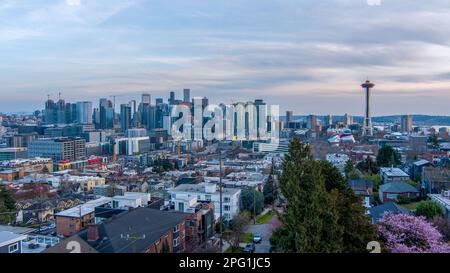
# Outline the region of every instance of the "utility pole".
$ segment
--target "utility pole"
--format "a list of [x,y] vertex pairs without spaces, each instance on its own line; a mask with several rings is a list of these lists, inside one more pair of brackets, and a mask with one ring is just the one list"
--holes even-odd
[[223,248],[223,231],[222,212],[222,158],[220,158],[219,165],[219,198],[220,208],[219,210],[220,214],[219,218],[220,230],[220,250],[222,254]]
[[253,221],[255,225],[256,223],[256,191],[254,188],[253,193]]

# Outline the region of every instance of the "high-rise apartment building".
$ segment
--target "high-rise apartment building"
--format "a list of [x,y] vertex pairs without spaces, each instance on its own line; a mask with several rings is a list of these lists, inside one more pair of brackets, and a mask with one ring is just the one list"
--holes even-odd
[[126,132],[131,126],[132,114],[132,109],[130,105],[126,104],[121,104],[120,111],[120,123],[122,132]]
[[93,115],[92,102],[87,101],[83,101],[81,102],[77,102],[76,107],[76,119],[78,123],[87,124],[91,123],[94,121],[92,119]]
[[413,130],[413,120],[412,115],[402,115],[401,118],[401,131],[404,133],[408,133],[408,134],[412,132]]
[[190,89],[184,89],[183,92],[183,102],[188,103],[190,102]]

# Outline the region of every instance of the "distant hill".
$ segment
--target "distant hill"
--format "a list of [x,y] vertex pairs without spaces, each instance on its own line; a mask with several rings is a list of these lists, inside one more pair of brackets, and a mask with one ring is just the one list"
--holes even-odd
[[[450,126],[450,116],[442,116],[420,115],[413,115],[413,123],[419,125],[437,125]],[[400,121],[401,115],[392,115],[388,116],[381,116],[373,117],[373,122],[386,123],[392,123]],[[307,116],[303,115],[295,115],[293,120],[302,120],[306,122]],[[363,116],[353,116],[354,122],[359,123],[363,121]],[[344,119],[344,116],[333,116],[333,121],[340,121]],[[319,120],[323,120],[325,116],[317,116]],[[287,118],[284,116],[280,116],[281,120],[285,120]]]

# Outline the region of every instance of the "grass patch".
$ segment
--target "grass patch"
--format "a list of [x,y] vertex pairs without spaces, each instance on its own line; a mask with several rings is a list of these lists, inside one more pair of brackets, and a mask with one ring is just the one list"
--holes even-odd
[[240,242],[243,243],[252,243],[253,241],[253,233],[244,233],[240,235]]
[[415,211],[417,207],[420,202],[411,202],[413,203],[399,205],[411,211]]
[[242,252],[241,248],[237,247],[239,248],[229,247],[226,251],[225,253],[242,253]]
[[256,220],[256,224],[265,224],[267,223],[272,219],[273,215],[273,211],[271,210],[269,211],[265,214],[261,216]]

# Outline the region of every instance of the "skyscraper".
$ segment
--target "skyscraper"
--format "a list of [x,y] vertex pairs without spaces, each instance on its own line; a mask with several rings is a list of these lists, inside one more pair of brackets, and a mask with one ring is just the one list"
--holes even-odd
[[170,96],[168,101],[169,103],[169,105],[173,105],[175,102],[175,93],[174,91],[170,91]]
[[190,101],[190,89],[184,89],[183,92],[183,102],[189,103]]
[[364,136],[373,136],[373,130],[371,116],[371,107],[370,109],[371,104],[370,89],[371,89],[376,85],[374,84],[368,80],[366,82],[361,85],[361,87],[363,87],[365,91],[366,102],[365,109],[365,115],[363,127],[363,132],[362,132]]
[[56,122],[56,105],[53,100],[52,101],[49,97],[45,104],[44,117],[44,122],[47,124],[55,124]]
[[344,125],[348,126],[353,124],[353,116],[350,115],[346,113],[344,116]]
[[115,114],[113,104],[111,101],[104,98],[103,97],[100,101],[99,109],[100,115],[100,128],[103,129],[110,129],[114,128],[114,118]]
[[408,133],[408,134],[412,132],[413,130],[413,122],[412,115],[402,115],[401,118],[401,129],[402,133]]
[[77,102],[76,107],[76,119],[78,122],[79,123],[85,124],[89,124],[93,122],[92,117],[93,117],[92,102],[87,101],[83,101],[81,102]]
[[267,106],[265,102],[261,99],[254,99],[254,104],[256,108],[256,115],[257,133],[257,137],[261,137],[265,135],[269,128],[268,127],[268,119],[267,121],[268,113]]
[[132,109],[131,111],[131,106],[127,104],[121,104],[120,109],[120,120],[121,128],[122,132],[126,132],[130,127],[131,125],[131,115]]
[[312,130],[316,130],[315,129],[317,125],[317,116],[315,115],[309,115],[307,119],[307,128]]
[[59,99],[56,103],[52,100],[50,98],[46,101],[45,105],[44,118],[44,122],[47,124],[65,124],[73,122],[76,111],[76,107],[71,103],[67,103],[61,98],[61,94],[59,94]]
[[292,122],[293,122],[293,111],[286,111],[286,124],[288,124]]
[[146,104],[150,104],[151,102],[151,95],[147,93],[143,93],[145,94],[142,94],[142,103]]
[[323,126],[326,128],[332,128],[333,124],[333,119],[332,115],[327,115],[326,117],[325,115],[324,122]]

